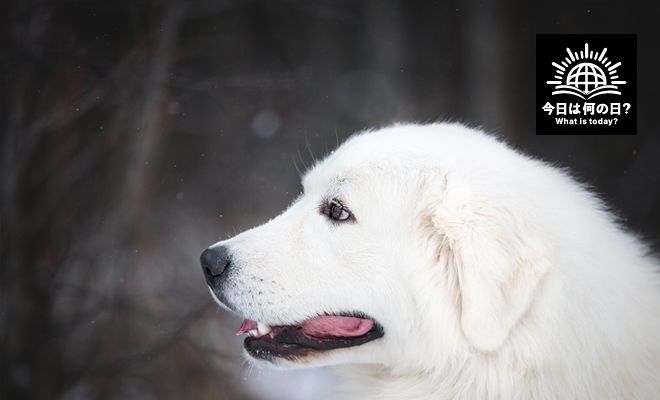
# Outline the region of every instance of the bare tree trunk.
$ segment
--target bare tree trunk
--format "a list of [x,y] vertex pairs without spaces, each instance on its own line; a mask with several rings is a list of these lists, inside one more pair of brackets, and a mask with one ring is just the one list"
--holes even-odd
[[111,219],[117,231],[129,233],[135,226],[139,227],[138,220],[141,208],[145,203],[146,189],[150,179],[151,166],[157,157],[157,151],[162,137],[161,130],[162,111],[172,56],[176,43],[177,36],[184,14],[183,3],[173,2],[167,6],[157,33],[157,40],[145,83],[140,114],[133,133],[137,138],[132,144],[131,151],[126,168],[126,178],[121,186],[118,198],[122,201],[114,210],[114,215]]

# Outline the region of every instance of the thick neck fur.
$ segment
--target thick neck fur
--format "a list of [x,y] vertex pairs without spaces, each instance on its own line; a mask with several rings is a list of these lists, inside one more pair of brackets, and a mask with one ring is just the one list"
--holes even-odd
[[[556,274],[545,282],[535,303],[499,350],[487,353],[457,347],[446,352],[433,353],[431,344],[414,344],[420,347],[419,360],[428,359],[428,364],[403,365],[394,360],[391,366],[361,365],[341,367],[339,373],[346,380],[344,399],[480,399],[522,400],[527,399],[592,399],[596,400],[635,399],[643,400],[660,398],[660,303],[656,262],[644,254],[644,249],[636,242],[629,241],[627,249],[604,250],[596,259],[602,258],[603,264],[623,263],[629,265],[636,264],[634,268],[603,268],[600,273],[609,276],[594,282],[589,280],[589,273],[583,277],[578,266],[567,266],[565,274]],[[621,301],[620,296],[637,299],[638,303],[631,310],[629,301]],[[641,298],[639,293],[647,293],[647,298]]]
[[[656,398],[660,392],[660,355],[657,350],[658,346],[635,343],[631,337],[628,351],[606,350],[597,355],[592,350],[584,349],[585,354],[569,354],[570,348],[556,349],[558,358],[548,354],[546,360],[541,360],[535,365],[526,365],[492,355],[475,356],[469,359],[443,362],[443,367],[433,370],[396,373],[391,369],[383,366],[361,365],[341,368],[340,374],[346,379],[341,398],[366,400],[371,399],[476,399],[485,400],[506,399],[514,400],[533,399],[539,400],[564,399],[592,399],[596,400],[635,399],[643,400]],[[599,367],[593,368],[588,358],[598,356]]]

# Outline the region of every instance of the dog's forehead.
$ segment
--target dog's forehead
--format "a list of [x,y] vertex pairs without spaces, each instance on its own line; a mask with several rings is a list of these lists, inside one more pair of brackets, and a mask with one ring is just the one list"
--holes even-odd
[[303,176],[302,185],[305,192],[317,191],[319,190],[326,191],[338,192],[349,183],[354,183],[360,180],[359,170],[347,168],[337,169],[333,169],[325,159],[316,165]]
[[337,190],[350,185],[357,185],[369,176],[373,174],[374,169],[376,169],[388,160],[383,151],[379,152],[368,152],[368,141],[363,140],[359,141],[351,139],[323,159],[318,161],[311,169],[307,171],[302,180],[302,184],[306,191],[321,188],[332,188]]
[[407,134],[412,133],[403,128],[396,129],[390,128],[385,130],[365,132],[353,136],[339,147],[323,159],[318,161],[304,176],[302,181],[304,189],[330,186],[337,187],[350,183],[357,184],[380,170],[391,171],[395,169],[384,167],[404,163],[411,167],[416,154],[424,153],[425,146],[411,146]]
[[397,125],[375,131],[364,132],[353,136],[325,158],[316,163],[303,179],[304,190],[325,187],[337,187],[343,183],[358,184],[364,180],[368,180],[379,174],[387,174],[388,178],[395,177],[399,174],[412,175],[417,171],[448,170],[459,164],[463,170],[477,167],[486,161],[493,162],[490,156],[506,148],[498,140],[479,131],[455,124],[441,123],[427,126],[407,125]]

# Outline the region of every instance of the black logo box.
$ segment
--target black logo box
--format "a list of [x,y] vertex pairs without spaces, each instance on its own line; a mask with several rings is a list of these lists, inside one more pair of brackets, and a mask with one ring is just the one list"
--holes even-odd
[[[537,34],[536,39],[536,134],[541,135],[635,135],[637,130],[637,34]],[[570,48],[574,54],[584,50],[586,42],[589,46],[589,50],[600,53],[607,47],[606,58],[614,64],[620,62],[622,63],[616,68],[619,79],[627,82],[617,86],[622,95],[608,94],[599,95],[587,100],[568,94],[551,95],[556,86],[545,82],[555,80],[556,68],[552,63],[560,64],[569,56],[566,48]],[[557,103],[578,104],[582,112],[584,103],[608,104],[617,103],[629,103],[630,107],[627,113],[622,105],[621,115],[610,115],[609,111],[604,115],[556,115],[556,108],[550,116],[542,107],[548,102],[553,105]],[[578,118],[597,119],[606,118],[611,120],[616,119],[610,126],[604,125],[581,124],[573,125],[556,123],[556,118],[574,119]],[[570,67],[564,73],[569,71]]]

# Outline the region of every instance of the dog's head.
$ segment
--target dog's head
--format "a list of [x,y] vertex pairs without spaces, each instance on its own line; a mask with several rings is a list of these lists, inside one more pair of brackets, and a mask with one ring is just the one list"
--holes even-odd
[[222,305],[246,319],[238,332],[249,334],[243,345],[250,358],[284,366],[371,363],[401,366],[403,360],[428,360],[462,350],[490,352],[500,348],[528,308],[549,264],[540,231],[544,217],[515,206],[521,202],[534,203],[540,183],[535,181],[533,169],[545,167],[514,152],[493,138],[458,125],[441,124],[426,126],[399,126],[355,136],[310,170],[303,179],[303,192],[285,212],[268,222],[208,248],[200,257],[212,295]]

